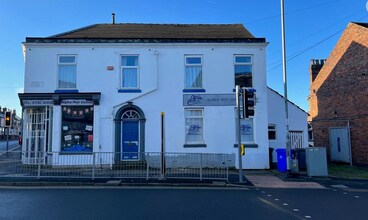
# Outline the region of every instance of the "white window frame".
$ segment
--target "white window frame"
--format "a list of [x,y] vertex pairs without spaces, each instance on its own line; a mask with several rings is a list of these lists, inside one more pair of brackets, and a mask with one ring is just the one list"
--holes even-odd
[[[241,117],[240,120],[252,120],[252,127],[253,141],[245,141],[242,139],[241,138],[241,143],[244,144],[255,144],[256,130],[255,119],[254,117],[244,118]],[[238,143],[238,138],[237,125],[237,121],[238,115],[236,107],[234,108],[235,118],[235,143]],[[242,107],[240,109],[242,112]]]
[[[63,90],[75,90],[77,87],[77,55],[75,54],[58,54],[57,57],[57,66],[58,64],[57,71],[57,88]],[[75,76],[76,74],[75,88],[64,88],[59,86],[60,72],[60,66],[72,66],[70,65],[75,65],[76,69]],[[75,58],[75,62],[71,63],[61,63],[60,61],[60,57],[73,57]]]
[[[184,111],[184,134],[185,144],[191,145],[198,144],[203,144],[205,143],[204,128],[204,109],[202,108],[185,108]],[[186,120],[188,118],[198,118],[202,119],[202,139],[201,141],[189,142],[187,140],[187,136],[186,125],[187,127]],[[191,110],[200,110],[202,112],[201,116],[188,116],[186,115],[186,111],[190,111]]]
[[[268,135],[268,140],[273,141],[277,140],[277,125],[275,124],[268,124],[268,134],[270,131],[274,131],[275,133],[275,138],[274,139],[270,139],[269,134]],[[271,129],[273,128],[270,129],[270,127],[274,126],[273,127],[275,128]]]
[[[120,89],[126,89],[124,90],[135,89],[139,89],[140,87],[140,58],[138,54],[121,54],[120,57],[121,68],[120,69],[120,80],[119,85]],[[123,71],[124,67],[126,69],[137,69],[137,87],[123,87]],[[122,58],[125,57],[130,57],[128,56],[133,56],[137,57],[137,66],[123,66],[123,62]]]
[[[245,87],[248,88],[253,88],[254,86],[254,80],[253,76],[254,70],[253,59],[253,55],[249,54],[234,54],[233,58],[234,72],[234,87],[236,86],[235,73],[235,66],[238,65],[251,66],[252,83],[252,86],[250,87]],[[250,62],[236,62],[236,58],[239,57],[250,57]]]
[[[187,89],[203,89],[203,55],[184,55],[184,67],[185,65],[184,72],[184,88]],[[186,84],[187,78],[187,74],[186,70],[188,66],[189,67],[191,66],[200,66],[201,68],[201,86],[199,87],[187,87]],[[199,58],[201,59],[201,63],[199,64],[188,64],[187,62],[187,58]]]

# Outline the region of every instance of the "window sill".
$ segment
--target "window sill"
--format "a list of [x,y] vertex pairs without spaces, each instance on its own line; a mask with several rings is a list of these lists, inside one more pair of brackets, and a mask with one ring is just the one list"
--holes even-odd
[[71,151],[62,151],[58,154],[61,155],[90,155],[94,153],[91,151],[87,152],[73,151],[75,152]]
[[[256,90],[252,87],[246,87],[249,92],[256,92]],[[233,92],[236,92],[236,90],[234,87]]]
[[139,89],[120,89],[119,88],[118,93],[140,93],[143,91]]
[[206,148],[207,147],[206,144],[184,144],[183,147],[186,148]]
[[[244,148],[258,148],[258,144],[243,144],[245,143],[241,144],[244,145]],[[238,144],[234,144],[234,148],[238,148]]]
[[58,89],[53,92],[57,93],[78,93],[79,91],[75,89]]
[[183,93],[198,93],[199,92],[204,93],[207,91],[204,89],[183,89]]

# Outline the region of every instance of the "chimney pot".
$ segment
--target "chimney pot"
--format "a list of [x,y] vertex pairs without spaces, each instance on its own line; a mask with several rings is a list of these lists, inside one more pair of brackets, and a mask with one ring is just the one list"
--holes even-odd
[[112,24],[115,24],[115,13],[112,13]]

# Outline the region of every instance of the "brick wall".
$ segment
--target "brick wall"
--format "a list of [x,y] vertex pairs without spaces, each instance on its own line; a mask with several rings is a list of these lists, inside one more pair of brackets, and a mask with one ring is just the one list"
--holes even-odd
[[[368,165],[368,28],[354,23],[350,23],[342,35],[332,52],[312,83],[310,89],[310,96],[309,100],[310,112],[309,120],[312,124],[314,133],[315,146],[325,146],[329,148],[329,133],[328,129],[332,127],[343,127],[350,123],[352,153],[353,163],[359,165]],[[311,80],[316,75],[311,73]],[[326,150],[329,155],[329,149]]]

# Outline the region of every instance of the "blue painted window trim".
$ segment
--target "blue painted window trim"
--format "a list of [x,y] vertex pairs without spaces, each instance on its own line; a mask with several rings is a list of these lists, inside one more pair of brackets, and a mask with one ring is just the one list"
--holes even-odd
[[[258,144],[243,144],[244,146],[244,148],[258,148]],[[238,146],[238,144],[234,144],[234,148],[237,148]]]
[[203,93],[207,91],[204,89],[183,89],[183,93],[194,93],[203,92]]
[[77,93],[80,91],[76,90],[65,90],[60,89],[53,91],[56,93]]
[[143,91],[140,89],[120,89],[119,88],[118,93],[140,93]]
[[[256,89],[252,88],[248,89],[246,89],[250,92],[256,92]],[[236,92],[236,89],[234,87],[233,92]]]
[[59,155],[91,155],[94,153],[92,152],[80,152],[74,151],[75,152],[71,151],[73,152],[61,151],[60,150]]
[[205,148],[208,146],[205,144],[184,144],[183,147],[186,148]]

